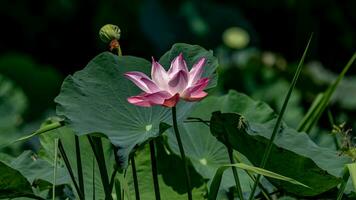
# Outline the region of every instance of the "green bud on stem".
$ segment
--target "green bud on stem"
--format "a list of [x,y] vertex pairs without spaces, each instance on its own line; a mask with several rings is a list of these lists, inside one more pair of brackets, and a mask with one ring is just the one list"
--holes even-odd
[[106,24],[108,25],[105,25],[100,29],[99,34],[100,39],[104,42],[107,43],[111,42],[113,40],[119,40],[121,35],[121,31],[119,27],[115,25],[110,24]]
[[120,46],[118,40],[119,40],[121,35],[121,31],[119,27],[115,25],[109,24],[107,24],[102,27],[99,32],[99,36],[101,40],[109,45],[109,51],[120,56],[122,55]]

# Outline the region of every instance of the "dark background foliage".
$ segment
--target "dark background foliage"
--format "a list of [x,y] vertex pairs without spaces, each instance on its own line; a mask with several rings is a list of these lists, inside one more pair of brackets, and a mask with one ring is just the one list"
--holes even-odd
[[[0,3],[0,12],[2,28],[0,40],[1,44],[0,49],[1,54],[13,51],[28,54],[40,63],[49,64],[65,73],[74,71],[81,68],[84,64],[101,50],[97,35],[98,30],[103,24],[110,23],[119,25],[123,32],[122,43],[125,53],[147,57],[160,54],[169,48],[172,43],[177,41],[193,43],[197,43],[208,48],[213,48],[221,43],[221,34],[227,27],[239,25],[246,28],[252,36],[253,41],[252,45],[265,49],[280,52],[289,59],[294,60],[299,58],[299,54],[311,32],[315,32],[315,38],[312,56],[320,60],[330,67],[334,67],[346,60],[353,51],[356,44],[356,24],[355,1],[320,0],[312,1],[305,0],[233,1],[170,1],[148,0],[121,1],[107,0],[100,1],[66,0],[47,0],[37,1],[19,0],[13,1],[5,0]],[[208,31],[201,34],[191,25],[197,16],[207,27]]]
[[[227,28],[237,26],[247,30],[251,39],[248,47],[255,47],[260,50],[276,52],[291,62],[296,62],[300,57],[309,35],[314,31],[314,38],[308,60],[319,60],[327,68],[335,72],[339,72],[353,52],[356,44],[356,2],[352,0],[339,1],[335,0],[278,0],[260,1],[256,0],[242,1],[223,0],[191,1],[137,0],[128,1],[110,0],[95,1],[91,0],[40,0],[36,1],[20,0],[2,0],[0,4],[0,18],[1,22],[0,43],[0,72],[20,85],[29,98],[31,108],[27,117],[37,116],[49,106],[53,105],[52,100],[57,94],[63,77],[84,67],[86,63],[107,47],[98,39],[98,31],[102,25],[109,23],[116,24],[121,28],[122,36],[120,43],[124,54],[139,56],[149,59],[153,56],[158,57],[174,43],[181,42],[197,44],[213,50],[224,45],[222,41],[222,34]],[[245,92],[249,90],[236,86],[239,82],[232,83],[228,81],[224,88],[233,88],[240,89]]]

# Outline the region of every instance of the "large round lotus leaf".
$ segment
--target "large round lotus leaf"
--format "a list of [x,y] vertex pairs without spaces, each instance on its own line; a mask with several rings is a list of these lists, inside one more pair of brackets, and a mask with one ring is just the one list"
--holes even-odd
[[[132,105],[127,102],[127,97],[141,93],[138,87],[124,77],[124,73],[130,71],[139,71],[149,74],[151,67],[151,63],[146,60],[140,58],[129,56],[124,56],[118,57],[110,53],[102,53],[96,57],[82,70],[77,72],[72,76],[68,76],[63,83],[60,94],[55,100],[58,105],[57,110],[57,114],[65,117],[67,121],[77,134],[81,135],[98,132],[106,135],[114,145],[119,148],[118,155],[120,159],[122,167],[126,167],[128,162],[128,157],[134,148],[152,138],[157,137],[160,133],[160,125],[162,121],[171,125],[171,110],[164,107],[158,106],[147,108],[139,107]],[[208,61],[205,67],[206,71],[203,76],[211,76],[217,66],[217,61],[212,53],[198,46],[183,44],[175,44],[172,49],[161,58],[160,63],[167,69],[169,68],[171,59],[182,52],[190,68],[192,63],[196,62],[201,57],[206,57]],[[194,104],[181,101],[178,105],[178,117],[181,121],[191,109]],[[214,86],[214,78],[211,83],[210,87]]]
[[[218,168],[223,165],[231,163],[228,156],[227,148],[211,134],[209,126],[200,122],[187,122],[179,126],[179,128],[185,152],[195,169],[199,174],[210,182],[213,178]],[[192,117],[198,117],[204,120],[208,120],[211,116],[211,110],[219,109],[215,107],[208,108],[206,102],[212,99],[216,100],[216,104],[223,104],[224,102],[216,99],[215,97],[208,97],[197,105],[190,115]],[[235,187],[236,185],[231,168],[224,173],[219,192],[220,198],[228,198],[226,194],[230,192],[231,187]],[[253,182],[248,175],[242,170],[236,170],[238,171],[243,193],[246,198],[249,196]],[[175,154],[179,155],[179,150],[174,133],[169,131],[168,136],[168,144]],[[241,155],[235,155],[245,162],[249,162]],[[270,184],[269,185],[265,179],[263,179],[264,186],[269,188]]]
[[[292,178],[312,188],[311,189],[284,182],[269,179],[272,183],[285,190],[292,193],[303,196],[313,196],[327,191],[335,187],[340,183],[343,169],[345,164],[351,162],[350,159],[344,156],[340,156],[338,152],[327,148],[320,147],[311,140],[308,135],[302,132],[298,132],[283,123],[281,129],[277,135],[273,144],[271,154],[266,166],[267,170]],[[268,105],[262,102],[256,101],[243,94],[231,91],[229,94],[221,97],[211,97],[199,105],[210,111],[220,111],[227,114],[215,112],[211,120],[211,132],[219,138],[225,133],[226,140],[232,147],[246,156],[255,166],[259,166],[276,121],[276,115]],[[208,116],[203,116],[198,114],[194,117],[201,117],[205,119]]]

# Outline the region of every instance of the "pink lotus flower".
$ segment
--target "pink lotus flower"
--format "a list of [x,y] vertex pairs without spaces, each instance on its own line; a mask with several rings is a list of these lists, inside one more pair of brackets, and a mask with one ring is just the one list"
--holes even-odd
[[182,54],[181,52],[171,63],[170,68],[167,73],[162,66],[152,58],[151,80],[148,76],[141,72],[128,72],[124,75],[144,91],[140,95],[129,97],[128,102],[132,104],[145,107],[149,107],[155,105],[162,105],[168,107],[174,107],[178,102],[180,97],[181,98],[187,101],[198,101],[204,98],[208,94],[202,90],[204,90],[208,84],[210,78],[201,78],[203,71],[203,67],[205,63],[206,59],[202,58],[194,64],[189,72],[187,66]]

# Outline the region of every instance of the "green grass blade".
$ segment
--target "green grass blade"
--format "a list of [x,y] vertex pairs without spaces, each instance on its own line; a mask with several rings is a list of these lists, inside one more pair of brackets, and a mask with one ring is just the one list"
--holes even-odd
[[55,200],[56,195],[55,190],[56,182],[57,166],[58,150],[58,140],[56,137],[55,141],[54,152],[54,164],[53,177],[53,181],[52,196],[52,200]]
[[[260,166],[262,168],[264,168],[267,162],[272,148],[273,142],[277,133],[279,130],[281,125],[282,119],[286,110],[289,100],[294,89],[297,81],[302,70],[302,67],[308,50],[312,39],[313,33],[310,37],[308,42],[301,59],[299,63],[295,74],[284,101],[281,110],[279,114],[275,125],[270,139],[263,156]],[[250,195],[249,200],[252,200],[253,197],[259,181],[262,175],[258,175],[252,189],[252,191]]]
[[118,168],[115,164],[114,169],[111,175],[109,184],[110,186],[111,192],[114,188],[115,180],[116,175],[118,171]]
[[155,142],[156,141],[153,140],[149,141],[150,150],[151,166],[153,180],[154,186],[154,188],[156,200],[161,200],[160,190],[159,186],[158,175],[157,165],[156,154]]
[[131,160],[132,174],[134,183],[134,187],[136,200],[140,200],[140,196],[139,187],[137,174],[135,160],[134,155],[131,155],[133,156],[129,159]]
[[67,156],[64,148],[62,143],[60,139],[58,141],[58,148],[60,152],[66,167],[69,174],[73,183],[75,189],[77,193],[80,200],[84,200],[84,198],[83,194],[80,189],[76,181],[71,165]]
[[298,126],[298,129],[296,129],[300,132],[302,132],[306,129],[308,129],[305,127],[309,127],[313,120],[312,119],[316,117],[317,111],[318,110],[320,109],[320,106],[323,101],[324,95],[323,93],[319,93],[316,97],[311,106],[304,117],[303,118]]
[[225,170],[230,167],[224,166],[219,168],[218,168],[211,183],[208,198],[208,200],[216,200],[220,186],[221,180],[222,180],[222,176]]
[[[243,194],[240,181],[239,178],[239,176],[237,172],[236,168],[233,167],[232,169],[235,182],[236,188],[238,193],[238,197],[240,200],[244,200],[243,195]],[[229,146],[228,145],[226,146],[227,148],[230,161],[230,164],[235,164],[235,161],[233,155],[233,149]]]
[[14,141],[15,142],[24,141],[29,139],[37,135],[53,130],[61,127],[64,126],[64,123],[61,121],[53,123],[52,123],[44,126],[39,129],[31,134],[20,138]]
[[[264,188],[264,186],[260,183],[259,182],[258,186],[261,190],[262,194],[265,198],[267,200],[272,200],[272,198],[266,188]],[[254,183],[256,180],[256,178],[250,171],[244,170],[246,174],[250,177],[250,178]],[[236,159],[238,163],[242,163],[242,161],[235,153],[234,158]]]
[[242,163],[238,163],[234,164],[230,164],[219,167],[215,174],[212,182],[211,183],[208,198],[208,200],[216,200],[221,182],[223,174],[225,170],[231,167],[235,167],[241,169],[267,177],[289,182],[290,183],[303,186],[309,188],[308,186],[296,180],[267,170],[257,167],[252,166]]
[[123,190],[123,193],[127,195],[123,195],[126,196],[128,200],[131,200],[130,191],[127,181],[123,174],[120,174],[118,177],[120,184]]
[[352,65],[354,62],[356,58],[356,54],[355,52],[342,71],[337,78],[328,88],[324,93],[318,95],[316,99],[301,122],[298,127],[298,131],[302,132],[306,132],[309,133],[313,127],[317,122],[327,107],[334,92],[341,81],[344,77],[346,73]]
[[105,192],[105,199],[108,200],[112,200],[112,198],[109,180],[108,174],[106,166],[105,157],[103,150],[103,147],[102,142],[100,137],[98,137],[87,135],[87,137],[92,149],[98,165],[101,178],[103,186],[103,188]]
[[84,180],[83,177],[83,171],[81,158],[80,145],[79,138],[76,134],[75,136],[75,141],[76,157],[77,168],[78,178],[79,185],[81,192],[82,190],[83,196],[85,198]]
[[356,163],[350,163],[352,164],[347,164],[347,167],[349,171],[351,178],[354,188],[354,191],[356,191]]
[[95,182],[95,157],[93,157],[92,164],[93,168],[92,169],[92,182],[93,192],[92,197],[93,195],[93,200],[97,199],[96,198],[96,194],[95,189],[96,191]]
[[348,168],[346,167],[343,172],[343,179],[339,188],[339,190],[337,196],[337,200],[342,200],[342,199],[347,183],[350,176],[350,173]]
[[121,182],[117,179],[115,179],[114,182],[115,189],[116,195],[116,199],[118,200],[122,200],[122,192],[121,194],[122,189],[120,183]]

